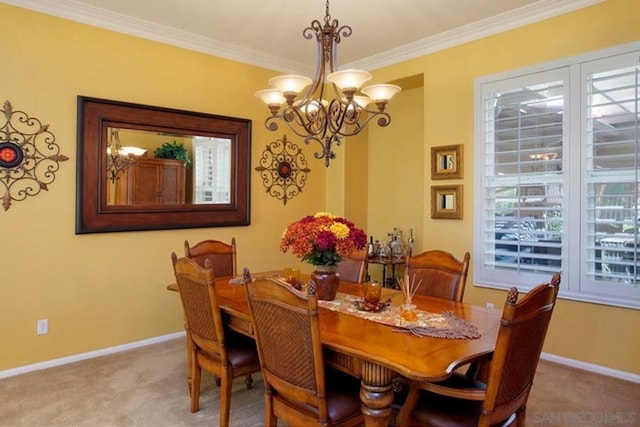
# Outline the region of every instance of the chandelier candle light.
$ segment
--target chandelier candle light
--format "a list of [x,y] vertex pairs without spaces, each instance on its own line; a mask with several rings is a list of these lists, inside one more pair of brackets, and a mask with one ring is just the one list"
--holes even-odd
[[[400,86],[389,84],[370,85],[361,89],[362,95],[357,92],[363,84],[372,78],[371,74],[365,71],[352,69],[337,71],[337,48],[342,36],[349,37],[352,32],[351,26],[340,26],[337,19],[332,21],[329,12],[329,0],[327,0],[323,25],[317,20],[312,21],[310,26],[303,30],[304,39],[311,39],[315,33],[317,48],[317,64],[314,79],[297,75],[285,75],[272,78],[268,81],[275,88],[258,91],[255,95],[265,102],[271,112],[271,116],[266,119],[265,126],[272,131],[278,130],[278,121],[284,121],[295,134],[304,138],[305,145],[314,140],[320,144],[322,150],[313,154],[316,159],[324,159],[326,168],[335,157],[332,144],[340,145],[342,138],[357,135],[365,128],[369,121],[376,117],[379,126],[386,127],[390,122],[390,115],[384,111],[389,99],[401,90]],[[335,99],[328,100],[329,92],[327,86],[332,86]],[[371,103],[375,104],[378,110],[366,108]],[[308,87],[302,95],[302,91]]]

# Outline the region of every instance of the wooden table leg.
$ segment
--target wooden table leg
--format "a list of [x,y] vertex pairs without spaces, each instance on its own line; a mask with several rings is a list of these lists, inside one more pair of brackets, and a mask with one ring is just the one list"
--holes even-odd
[[360,397],[363,403],[362,410],[365,421],[365,426],[370,427],[382,427],[388,425],[391,417],[392,410],[390,405],[393,401],[394,395],[392,389],[392,381],[395,375],[393,371],[380,365],[362,360],[361,364],[362,386],[360,393]]

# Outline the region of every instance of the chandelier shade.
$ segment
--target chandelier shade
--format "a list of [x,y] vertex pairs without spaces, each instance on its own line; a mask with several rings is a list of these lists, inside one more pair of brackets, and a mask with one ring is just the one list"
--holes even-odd
[[327,76],[327,80],[336,85],[340,90],[358,90],[364,83],[372,78],[371,74],[365,71],[349,69],[351,70],[347,70],[337,71],[332,73]]
[[256,92],[256,96],[258,97],[269,106],[275,106],[279,109],[281,105],[286,101],[281,91],[277,89],[264,89]]
[[294,75],[284,75],[269,79],[269,83],[273,86],[286,96],[286,94],[294,94],[296,95],[313,82],[310,78],[304,76]]
[[[264,123],[268,130],[277,131],[279,123],[284,123],[308,145],[312,140],[320,145],[320,150],[314,153],[315,158],[324,160],[326,168],[335,157],[333,149],[334,145],[340,145],[343,138],[359,134],[373,118],[377,118],[378,126],[385,127],[391,122],[390,115],[384,111],[388,101],[401,90],[400,86],[389,84],[378,84],[360,88],[373,77],[368,71],[350,69],[337,71],[337,46],[343,37],[349,37],[353,30],[348,26],[340,26],[337,19],[332,21],[327,0],[325,10],[324,23],[314,19],[303,31],[303,36],[307,39],[315,38],[317,46],[317,63],[314,78],[295,75],[283,75],[272,78],[268,81],[274,88],[257,91],[256,96],[266,103],[271,113]],[[366,107],[374,102],[376,107],[370,110]]]
[[376,84],[378,85],[373,85],[363,88],[362,92],[375,102],[382,102],[386,104],[388,100],[401,90],[400,86],[389,84]]

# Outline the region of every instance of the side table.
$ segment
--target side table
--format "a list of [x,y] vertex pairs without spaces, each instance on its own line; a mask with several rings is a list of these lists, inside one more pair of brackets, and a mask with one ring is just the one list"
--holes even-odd
[[[383,270],[382,279],[383,286],[391,288],[397,288],[395,281],[395,272],[396,266],[402,265],[406,265],[406,260],[404,256],[398,257],[383,257],[375,256],[373,257],[368,257],[367,259],[366,276],[369,276],[368,267],[369,264],[378,264],[382,265]],[[391,276],[388,281],[386,276],[386,272],[387,266],[391,266]]]

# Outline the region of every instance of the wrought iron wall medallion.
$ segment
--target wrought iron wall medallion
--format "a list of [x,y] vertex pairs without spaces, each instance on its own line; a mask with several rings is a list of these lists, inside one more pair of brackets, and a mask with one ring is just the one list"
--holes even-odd
[[30,196],[35,196],[43,190],[48,190],[48,185],[55,181],[55,173],[59,168],[59,163],[68,160],[67,156],[60,154],[60,147],[55,142],[55,136],[48,130],[49,124],[42,124],[37,118],[29,117],[24,111],[14,111],[8,99],[3,106],[3,114],[0,118],[0,191],[3,185],[5,190],[2,196],[2,206],[5,211],[10,208],[12,200],[21,201]]
[[299,146],[287,140],[286,135],[283,138],[272,142],[268,144],[263,152],[259,162],[260,166],[256,167],[255,170],[260,172],[266,192],[273,197],[283,201],[284,205],[291,199],[303,191],[302,189],[306,183],[307,175],[311,170],[307,167],[307,163],[303,154]]

